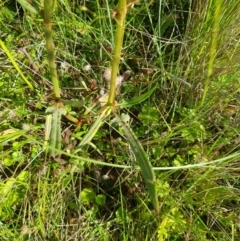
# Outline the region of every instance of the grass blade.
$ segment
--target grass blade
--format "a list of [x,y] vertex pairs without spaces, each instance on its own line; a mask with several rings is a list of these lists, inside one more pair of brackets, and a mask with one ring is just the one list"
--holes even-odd
[[0,132],[0,144],[3,144],[17,139],[22,136],[22,135],[26,133],[25,132],[24,130],[20,130],[11,128],[12,129],[3,130],[5,131]]
[[27,84],[30,88],[32,90],[33,90],[33,86],[32,85],[27,79],[22,72],[18,66],[12,55],[8,49],[5,45],[4,42],[3,43],[0,39],[0,45],[1,47],[5,52],[11,62],[15,68],[22,78]]
[[87,134],[84,137],[79,145],[80,146],[82,146],[88,144],[93,138],[104,121],[105,118],[111,113],[111,109],[113,109],[109,106],[105,108],[101,114],[94,123],[91,127]]

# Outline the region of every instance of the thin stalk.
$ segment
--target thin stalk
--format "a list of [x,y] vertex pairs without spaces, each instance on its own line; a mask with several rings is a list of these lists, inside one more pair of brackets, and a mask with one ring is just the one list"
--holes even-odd
[[60,93],[59,82],[57,74],[55,58],[54,51],[54,45],[52,35],[52,26],[51,17],[53,5],[53,1],[51,0],[44,0],[44,19],[45,29],[46,43],[48,58],[50,70],[51,77],[53,85],[53,87],[55,95],[56,98],[60,98]]
[[108,100],[108,105],[113,105],[114,102],[116,89],[115,88],[117,75],[118,73],[119,65],[121,54],[123,40],[125,27],[125,22],[127,11],[127,1],[125,0],[119,0],[117,9],[116,10],[114,19],[116,20],[116,27],[115,42],[114,53],[112,63],[112,67],[110,85],[110,90]]

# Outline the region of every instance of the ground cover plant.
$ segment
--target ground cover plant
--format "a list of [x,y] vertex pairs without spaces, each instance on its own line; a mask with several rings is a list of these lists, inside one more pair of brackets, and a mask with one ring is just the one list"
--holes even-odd
[[239,159],[240,131],[239,100],[239,17],[240,4],[238,0],[189,1],[185,0],[139,1],[66,1],[8,1],[0,2],[0,150],[0,240],[219,240],[239,240]]

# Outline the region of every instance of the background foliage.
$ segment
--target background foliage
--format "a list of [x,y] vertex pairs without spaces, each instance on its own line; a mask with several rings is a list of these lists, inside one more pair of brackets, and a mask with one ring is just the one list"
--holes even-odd
[[[113,117],[108,117],[94,136],[90,144],[81,148],[79,144],[95,119],[98,109],[93,109],[88,119],[83,117],[86,110],[94,104],[102,89],[108,89],[108,84],[104,76],[105,69],[110,67],[114,45],[115,23],[113,16],[117,1],[55,1],[52,19],[56,61],[62,98],[69,113],[80,120],[81,125],[79,129],[64,117],[61,118],[62,133],[61,154],[54,158],[45,153],[46,109],[55,103],[48,65],[43,22],[43,2],[32,1],[30,7],[24,10],[18,2],[5,0],[0,3],[0,38],[25,77],[33,87],[33,91],[13,65],[2,44],[0,50],[0,157],[0,240],[205,240],[215,240],[222,241],[239,239],[239,119],[239,17],[240,4],[238,0],[188,1],[183,0],[137,1],[128,11],[119,75],[131,70],[131,77],[124,82],[116,97],[118,103],[126,103],[117,112],[130,116],[128,123],[143,147],[155,171],[160,213],[155,213],[134,155],[125,138],[123,128],[116,123]],[[137,98],[146,94],[144,100]]]

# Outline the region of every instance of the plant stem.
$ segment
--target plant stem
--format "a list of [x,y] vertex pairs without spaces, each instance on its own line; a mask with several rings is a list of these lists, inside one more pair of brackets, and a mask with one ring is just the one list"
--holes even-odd
[[112,63],[112,67],[110,85],[110,89],[108,101],[108,105],[113,105],[115,97],[115,95],[116,89],[115,91],[116,78],[118,73],[119,65],[121,54],[123,40],[125,27],[125,22],[127,11],[127,1],[125,0],[119,0],[117,9],[116,10],[115,21],[116,19],[116,25],[115,44],[114,53]]
[[45,29],[46,43],[48,58],[50,70],[51,77],[53,85],[53,87],[55,95],[56,98],[60,98],[60,91],[58,78],[57,74],[55,58],[54,53],[54,45],[52,35],[52,26],[51,17],[53,5],[53,1],[51,0],[44,0],[44,19]]

